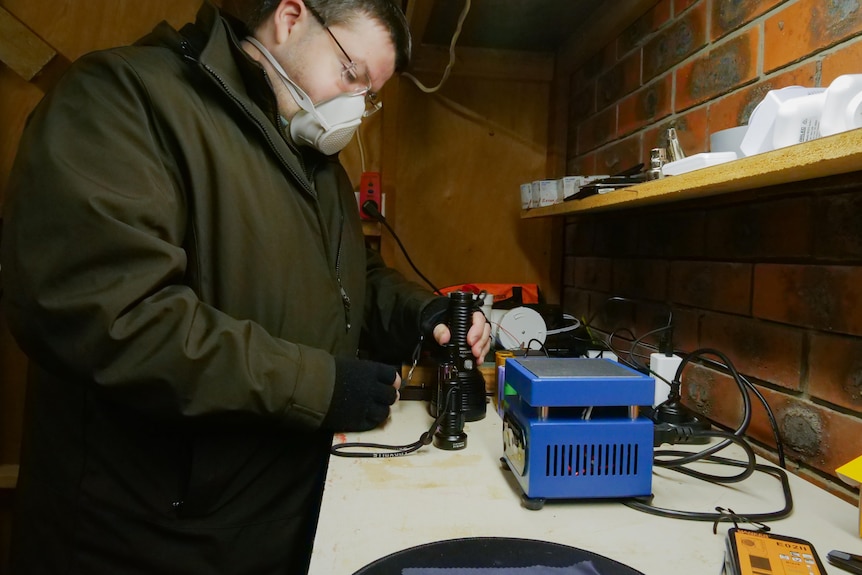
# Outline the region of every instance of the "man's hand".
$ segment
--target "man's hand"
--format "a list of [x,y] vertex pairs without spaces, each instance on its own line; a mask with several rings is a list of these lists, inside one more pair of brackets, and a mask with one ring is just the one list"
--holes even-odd
[[388,417],[391,405],[397,401],[401,382],[400,375],[394,367],[376,362],[349,358],[335,358],[336,370],[333,394],[329,409],[321,424],[323,428],[335,431],[365,431],[375,428]]
[[[483,313],[479,311],[475,311],[472,316],[473,320],[472,324],[467,334],[467,343],[471,348],[473,354],[477,361],[477,365],[481,364],[490,350],[490,338],[491,326],[487,321]],[[435,326],[433,330],[433,338],[442,346],[450,341],[451,335],[449,328],[444,324],[440,323]]]

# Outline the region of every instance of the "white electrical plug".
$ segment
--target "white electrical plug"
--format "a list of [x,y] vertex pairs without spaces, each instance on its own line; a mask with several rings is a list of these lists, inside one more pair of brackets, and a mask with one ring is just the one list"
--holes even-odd
[[668,399],[670,392],[670,385],[666,382],[672,382],[676,374],[678,368],[682,361],[682,358],[676,355],[667,356],[663,353],[652,353],[650,356],[650,373],[659,375],[655,377],[655,394],[653,408]]

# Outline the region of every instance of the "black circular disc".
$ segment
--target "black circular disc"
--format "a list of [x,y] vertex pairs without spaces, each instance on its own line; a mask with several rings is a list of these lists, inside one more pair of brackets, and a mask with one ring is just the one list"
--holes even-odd
[[446,540],[421,545],[396,552],[377,560],[357,571],[353,575],[401,575],[403,568],[494,568],[498,569],[540,566],[545,567],[570,567],[588,560],[600,575],[644,575],[637,570],[603,556],[584,550],[560,544],[537,540],[499,537],[480,537]]

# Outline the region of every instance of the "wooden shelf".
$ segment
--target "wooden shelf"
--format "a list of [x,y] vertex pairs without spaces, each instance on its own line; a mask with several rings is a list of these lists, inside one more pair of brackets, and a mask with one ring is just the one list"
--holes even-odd
[[698,198],[853,172],[862,170],[862,128],[831,136],[675,176],[668,177],[607,193],[561,203],[542,208],[536,208],[522,211],[521,218],[533,218],[568,215],[594,211],[631,208]]

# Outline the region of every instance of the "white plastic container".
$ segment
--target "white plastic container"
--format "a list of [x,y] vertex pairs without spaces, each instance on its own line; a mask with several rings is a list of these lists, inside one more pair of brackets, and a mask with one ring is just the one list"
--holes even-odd
[[813,140],[820,137],[820,121],[823,113],[826,100],[826,93],[822,92],[788,100],[781,103],[778,110],[773,133],[773,148],[777,149]]
[[750,117],[747,131],[740,147],[745,156],[749,156],[769,151],[774,149],[774,129],[776,125],[778,109],[782,103],[796,98],[824,92],[826,88],[808,88],[800,86],[790,86],[785,88],[769,91],[764,98],[753,111]]
[[748,125],[731,128],[712,133],[710,136],[710,152],[714,153],[721,152],[734,152],[739,159],[745,156],[740,147],[740,145],[744,138],[748,129]]
[[821,136],[828,136],[855,128],[862,127],[862,74],[852,74],[836,77],[826,90],[826,99],[820,125]]

